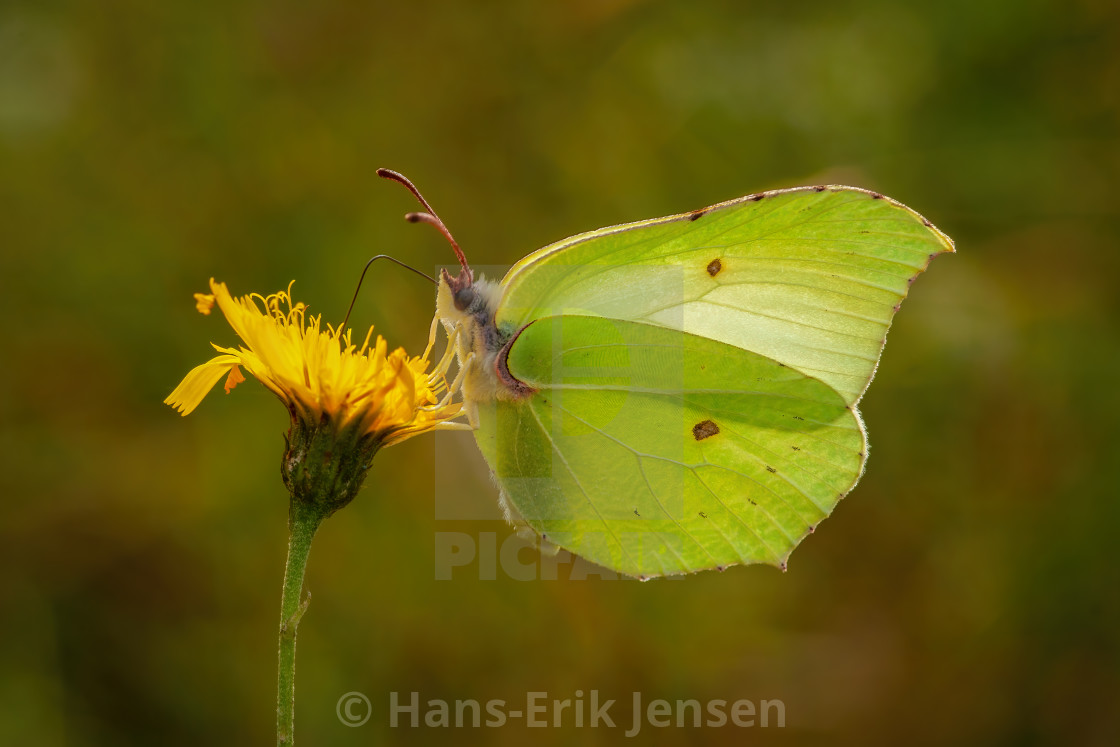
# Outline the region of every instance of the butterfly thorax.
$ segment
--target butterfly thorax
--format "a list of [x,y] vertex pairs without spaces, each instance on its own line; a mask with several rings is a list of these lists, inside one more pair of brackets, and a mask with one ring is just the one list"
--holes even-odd
[[506,400],[522,398],[526,395],[526,389],[511,378],[503,365],[499,365],[503,352],[513,336],[512,330],[500,330],[495,321],[495,313],[502,294],[501,284],[479,277],[469,285],[466,290],[453,288],[456,279],[445,274],[440,281],[437,297],[437,315],[449,334],[455,334],[456,355],[463,374],[462,390],[465,400],[471,403],[489,402],[498,399]]

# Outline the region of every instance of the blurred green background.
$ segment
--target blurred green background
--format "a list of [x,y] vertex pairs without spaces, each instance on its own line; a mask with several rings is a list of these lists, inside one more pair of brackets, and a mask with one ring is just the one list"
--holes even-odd
[[[0,273],[9,321],[0,376],[0,743],[29,745],[266,744],[273,740],[276,629],[286,536],[286,495],[278,475],[286,411],[256,382],[210,398],[186,420],[160,402],[189,369],[235,338],[220,316],[199,317],[190,298],[213,274],[238,293],[279,290],[295,277],[297,297],[336,321],[343,314],[364,259],[383,251],[427,269],[453,259],[436,232],[400,220],[414,205],[403,190],[373,175],[380,165],[402,170],[421,186],[476,264],[505,266],[547,242],[604,225],[678,212],[767,188],[836,181],[879,190],[916,208],[956,240],[959,254],[934,261],[897,318],[876,379],[862,405],[874,449],[862,484],[793,556],[787,573],[756,566],[662,582],[485,579],[480,563],[435,580],[437,532],[511,534],[500,521],[441,519],[437,508],[490,506],[495,492],[468,434],[418,438],[379,455],[362,496],[321,529],[307,576],[314,599],[299,635],[297,734],[302,744],[545,744],[1112,745],[1120,743],[1120,500],[1120,293],[1120,6],[1111,0],[748,3],[617,0],[463,3],[137,2],[0,4]],[[628,741],[619,729],[389,729],[388,693],[518,701],[535,689],[563,699],[580,689],[615,698],[782,699],[786,728],[649,729]],[[418,353],[425,342],[434,296],[421,280],[390,265],[376,267],[353,318]],[[359,729],[340,725],[335,702],[349,690],[370,696],[374,715]]]

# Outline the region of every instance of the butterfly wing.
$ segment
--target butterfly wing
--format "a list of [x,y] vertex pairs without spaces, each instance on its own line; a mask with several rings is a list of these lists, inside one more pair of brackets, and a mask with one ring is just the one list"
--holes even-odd
[[521,331],[509,350],[507,364],[511,375],[538,391],[528,398],[482,404],[476,437],[512,512],[547,540],[601,565],[641,577],[688,572],[740,563],[768,563],[781,566],[794,547],[858,480],[866,452],[863,428],[853,408],[830,386],[770,358],[718,341],[652,324],[592,316],[566,315],[536,319]]
[[809,187],[758,194],[685,214],[604,229],[568,239],[535,252],[513,267],[502,282],[505,290],[497,311],[497,323],[513,330],[544,316],[574,313],[643,322],[695,334],[762,355],[792,367],[831,386],[851,405],[858,401],[874,373],[891,320],[913,281],[934,255],[954,250],[951,240],[914,211],[881,195],[850,187]]

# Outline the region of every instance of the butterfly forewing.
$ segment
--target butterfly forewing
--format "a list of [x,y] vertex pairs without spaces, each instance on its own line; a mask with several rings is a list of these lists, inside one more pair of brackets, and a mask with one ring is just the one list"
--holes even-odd
[[881,195],[848,187],[794,189],[752,196],[691,213],[588,233],[543,249],[521,261],[506,276],[497,322],[514,330],[537,318],[559,314],[582,314],[644,322],[713,339],[770,358],[824,382],[851,404],[857,402],[874,373],[890,322],[914,279],[936,254],[952,250],[952,242],[917,213]]

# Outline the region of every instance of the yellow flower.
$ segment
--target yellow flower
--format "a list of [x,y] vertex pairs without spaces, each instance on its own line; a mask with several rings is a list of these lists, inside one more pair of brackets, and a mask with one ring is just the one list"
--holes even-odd
[[435,369],[428,372],[430,346],[422,357],[409,357],[401,347],[388,353],[386,341],[379,335],[371,348],[372,327],[360,347],[353,344],[350,329],[322,328],[321,316],[309,316],[306,305],[291,302],[291,288],[265,297],[258,294],[233,298],[224,284],[210,280],[211,294],[195,294],[198,311],[208,315],[215,302],[243,343],[239,348],[213,347],[222,354],[193,369],[164,401],[184,415],[191,413],[224,375],[226,393],[245,380],[239,368],[243,367],[287,404],[294,425],[314,429],[327,425],[336,433],[344,433],[356,440],[372,441],[376,447],[391,445],[426,431],[463,426],[448,422],[462,414],[462,405],[452,401],[445,376],[453,354],[451,345]]

